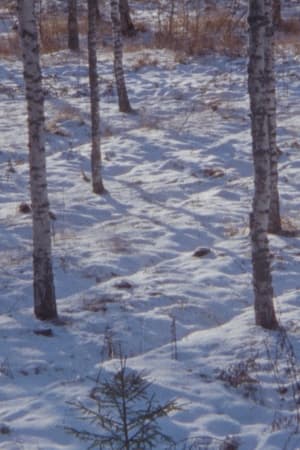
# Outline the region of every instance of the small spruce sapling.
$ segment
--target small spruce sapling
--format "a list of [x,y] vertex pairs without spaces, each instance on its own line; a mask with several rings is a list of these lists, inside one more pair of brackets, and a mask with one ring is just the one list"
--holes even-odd
[[89,443],[88,449],[113,450],[144,450],[158,448],[157,444],[164,443],[169,445],[173,444],[173,440],[162,432],[158,423],[158,419],[167,415],[171,412],[179,409],[174,400],[168,402],[162,405],[157,401],[154,394],[149,394],[148,391],[151,385],[145,378],[145,373],[126,368],[126,359],[120,358],[120,369],[110,378],[102,379],[100,374],[89,396],[95,404],[95,408],[86,406],[83,402],[75,402],[71,403],[81,414],[83,419],[88,420],[95,428],[95,432],[66,427],[66,430],[81,440]]

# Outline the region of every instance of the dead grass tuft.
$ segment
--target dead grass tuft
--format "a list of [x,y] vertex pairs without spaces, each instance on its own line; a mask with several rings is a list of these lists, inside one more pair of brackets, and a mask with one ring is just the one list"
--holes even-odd
[[280,27],[276,35],[277,49],[281,50],[287,48],[292,49],[295,54],[300,54],[300,21],[296,18],[289,18],[291,19],[286,19],[281,22]]
[[57,113],[56,120],[57,121],[61,122],[70,120],[71,121],[76,121],[80,123],[80,124],[84,124],[85,122],[81,112],[78,108],[74,107],[71,105],[66,105],[60,109]]
[[70,135],[69,131],[63,127],[64,122],[70,121],[75,122],[79,126],[85,125],[85,121],[80,111],[74,107],[70,105],[66,105],[64,108],[60,109],[52,119],[46,121],[45,128],[46,132],[60,136],[69,137]]
[[0,57],[6,58],[15,57],[19,58],[21,54],[21,50],[19,42],[19,38],[17,32],[13,31],[5,35],[1,36],[0,43]]
[[149,30],[147,26],[144,22],[140,21],[135,21],[134,25],[135,27],[136,32],[145,33]]
[[158,60],[158,59],[147,53],[144,53],[140,55],[139,56],[132,66],[132,69],[137,71],[138,70],[144,67],[149,66],[158,66],[159,61]]
[[292,34],[300,34],[300,23],[298,18],[290,18],[288,19],[282,20],[280,24],[279,31],[283,33]]
[[281,223],[282,229],[280,233],[278,233],[282,236],[289,237],[299,237],[300,233],[299,227],[298,224],[288,217],[282,217],[281,219]]
[[12,12],[15,12],[17,6],[16,1],[12,0],[1,0],[1,7],[4,11],[5,10]]
[[66,17],[62,16],[56,16],[51,15],[45,16],[43,15],[40,19],[39,23],[40,33],[40,41],[41,49],[42,53],[50,53],[58,51],[67,48],[67,21]]

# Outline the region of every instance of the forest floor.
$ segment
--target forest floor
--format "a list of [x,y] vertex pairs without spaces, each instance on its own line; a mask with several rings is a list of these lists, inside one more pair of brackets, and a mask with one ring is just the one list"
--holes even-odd
[[[21,62],[2,59],[0,63],[0,203],[0,227],[1,231],[0,262],[1,299],[0,304],[0,450],[82,450],[88,446],[66,432],[65,426],[98,430],[79,418],[78,412],[69,402],[91,403],[90,394],[100,370],[104,379],[120,369],[120,354],[127,358],[127,368],[145,371],[152,384],[151,390],[162,403],[175,398],[181,409],[158,421],[161,430],[177,441],[176,449],[300,450],[299,368],[300,346],[299,274],[300,270],[300,250],[298,236],[270,236],[276,310],[285,332],[267,332],[255,326],[254,317],[248,218],[253,194],[252,164],[246,59],[220,56],[205,56],[178,63],[172,52],[165,50],[135,50],[125,54],[125,65],[129,96],[136,113],[129,116],[118,112],[110,49],[99,50],[99,70],[101,89],[103,177],[107,194],[100,197],[91,193],[88,69],[85,52],[77,56],[64,51],[42,57],[46,103],[46,135],[48,182],[51,210],[56,215],[52,222],[53,258],[58,309],[63,325],[40,322],[33,317],[32,296],[31,215],[20,212],[20,204],[30,204],[26,116]],[[286,50],[279,53],[276,67],[278,83],[278,143],[281,153],[279,164],[282,213],[285,227],[292,231],[299,229],[300,151],[299,119],[300,115],[300,57]],[[155,447],[160,450],[169,448],[162,444]]]

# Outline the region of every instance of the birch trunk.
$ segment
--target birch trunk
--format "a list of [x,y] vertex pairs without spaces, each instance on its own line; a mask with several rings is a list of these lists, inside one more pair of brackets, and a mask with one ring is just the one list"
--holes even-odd
[[73,51],[79,51],[79,34],[78,25],[77,4],[77,0],[68,0],[68,48]]
[[265,100],[265,37],[266,33],[265,10],[265,0],[249,0],[249,54],[248,77],[248,87],[250,100],[252,145],[254,168],[254,194],[250,224],[252,251],[254,297],[254,304],[256,324],[269,329],[274,329],[278,326],[273,303],[273,293],[268,236],[267,236],[270,202],[270,149],[267,107]]
[[265,36],[265,76],[266,92],[265,90],[269,132],[270,150],[270,190],[270,201],[269,220],[268,231],[271,233],[279,233],[282,229],[281,225],[280,206],[278,187],[278,163],[277,140],[276,105],[276,84],[274,64],[274,38],[273,15],[273,0],[265,0],[266,35]]
[[123,45],[122,41],[120,20],[119,9],[119,0],[111,0],[111,16],[113,36],[114,56],[114,70],[116,82],[117,91],[118,95],[119,107],[120,112],[129,113],[133,112],[129,102],[125,81],[123,66]]
[[88,0],[88,52],[89,72],[90,94],[91,127],[92,148],[91,153],[91,168],[93,192],[97,194],[103,194],[105,191],[103,184],[101,173],[102,162],[101,157],[100,122],[100,116],[99,103],[100,99],[99,90],[99,86],[97,68],[96,37],[96,25],[97,19],[96,15],[97,7],[97,0]]
[[36,19],[34,13],[34,0],[18,0],[18,8],[19,26],[22,49],[28,120],[29,148],[30,182],[33,222],[33,275],[34,309],[36,317],[42,320],[49,320],[57,318],[57,314],[53,274],[51,248],[51,229],[50,224],[46,174],[46,162],[44,140],[44,96],[42,86],[42,80],[39,57],[38,37]]

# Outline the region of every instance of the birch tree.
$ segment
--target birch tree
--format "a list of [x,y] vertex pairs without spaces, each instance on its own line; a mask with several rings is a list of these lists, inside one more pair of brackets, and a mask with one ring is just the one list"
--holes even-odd
[[68,0],[68,48],[73,51],[79,51],[79,34],[78,25],[77,4],[77,0]]
[[279,233],[282,229],[281,225],[280,204],[278,185],[278,163],[277,140],[277,122],[276,117],[277,113],[276,102],[276,83],[274,63],[274,35],[273,12],[274,0],[265,0],[265,38],[264,42],[265,52],[265,91],[268,123],[268,127],[270,151],[270,201],[269,218],[268,231],[271,233]]
[[92,148],[91,153],[91,168],[93,192],[97,194],[103,194],[105,191],[103,184],[101,173],[101,169],[102,163],[101,159],[100,136],[100,116],[99,103],[100,99],[99,90],[99,86],[97,68],[96,38],[97,18],[96,14],[97,8],[97,0],[88,0],[88,54],[89,72],[90,94],[91,127]]
[[45,148],[44,141],[44,95],[42,87],[42,80],[39,57],[38,33],[34,8],[34,0],[18,0],[18,11],[19,27],[22,50],[28,121],[29,148],[30,182],[33,228],[33,276],[34,310],[36,317],[42,320],[57,319],[57,314],[55,293],[52,264],[51,245],[51,231],[49,213],[49,205],[47,189]]
[[120,19],[119,8],[119,0],[111,0],[111,16],[113,37],[114,57],[114,71],[115,77],[118,96],[119,108],[120,112],[128,113],[133,112],[128,98],[123,67],[123,44],[122,40]]
[[254,193],[252,209],[250,216],[250,227],[252,251],[254,302],[256,324],[269,329],[274,329],[278,327],[273,301],[273,293],[269,245],[267,232],[268,230],[271,190],[270,185],[270,152],[269,121],[268,108],[271,102],[265,100],[272,92],[266,88],[265,66],[266,12],[266,0],[249,0],[249,53],[248,76],[248,88],[250,100],[252,145],[254,168]]

